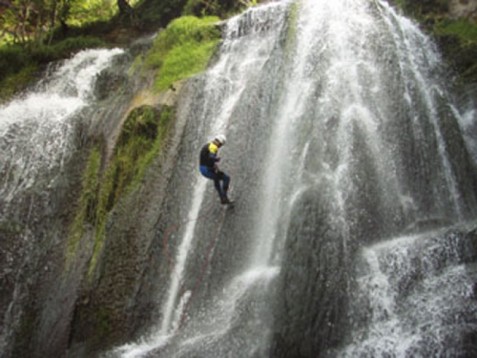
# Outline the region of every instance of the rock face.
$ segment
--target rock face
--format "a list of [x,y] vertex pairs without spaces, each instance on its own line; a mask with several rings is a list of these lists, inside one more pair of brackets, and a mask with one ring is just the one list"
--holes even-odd
[[[395,4],[401,6],[406,14],[420,22],[425,30],[436,39],[437,44],[442,52],[445,60],[448,66],[465,86],[471,85],[477,83],[477,69],[475,65],[475,59],[477,56],[477,41],[474,35],[477,27],[477,2],[474,0],[455,0],[439,1],[435,0],[417,1],[404,0],[400,2],[393,1]],[[469,91],[468,86],[463,91]]]
[[[4,357],[92,357],[113,346],[142,338],[151,326],[164,320],[165,310],[157,304],[165,302],[178,258],[173,256],[189,230],[199,239],[190,245],[189,256],[171,311],[184,307],[179,321],[185,328],[168,347],[152,348],[148,354],[181,357],[209,356],[292,357],[383,355],[396,351],[403,335],[417,337],[423,345],[409,348],[408,354],[432,355],[435,345],[444,353],[475,353],[476,231],[439,234],[430,231],[473,214],[477,192],[475,166],[463,139],[455,117],[443,95],[425,92],[439,85],[416,82],[428,70],[435,72],[428,62],[423,63],[418,76],[408,64],[408,47],[397,57],[395,41],[380,42],[385,33],[372,26],[369,39],[346,32],[350,25],[334,27],[345,31],[340,38],[325,26],[333,11],[318,22],[312,17],[297,27],[297,10],[271,6],[265,10],[252,10],[234,21],[214,74],[182,84],[161,96],[151,95],[147,79],[136,79],[127,72],[132,57],[125,53],[97,76],[92,105],[82,111],[72,131],[69,156],[64,156],[59,177],[46,173],[14,201],[0,223],[1,276],[0,315],[6,317],[0,339]],[[234,139],[227,147],[238,203],[232,212],[218,206],[211,186],[195,183],[197,150],[212,129],[227,129]],[[351,11],[347,14],[357,30],[373,22],[372,17],[384,10],[375,8],[364,18]],[[295,63],[292,36],[305,27],[310,37],[300,40]],[[8,175],[14,171],[0,166],[0,171],[20,187],[26,180]],[[458,193],[456,204],[447,196],[449,180]],[[10,148],[13,131],[0,140],[1,149]],[[474,1],[454,7],[470,14]],[[323,11],[309,0],[309,10],[322,17]],[[435,331],[452,342],[452,347],[440,347],[441,338]],[[473,123],[463,130],[469,138],[476,135]],[[466,288],[465,295],[454,289],[453,281]],[[432,316],[441,310],[440,302],[445,302],[445,316]],[[462,96],[461,107],[475,105]],[[452,158],[443,169],[441,155]],[[189,214],[202,194],[196,214]],[[378,346],[382,337],[392,348]],[[438,113],[436,124],[426,121]],[[392,17],[390,23],[397,27],[399,19]],[[342,10],[333,25],[340,25]],[[77,91],[68,84],[64,92]],[[187,344],[192,336],[198,344]],[[225,121],[214,127],[216,118]],[[415,34],[405,39],[421,39]],[[419,42],[415,52],[425,47]]]
[[[42,96],[43,91],[55,91],[65,85],[62,95],[71,100],[67,107],[89,101],[89,106],[81,110],[64,124],[61,111],[51,131],[63,129],[67,132],[50,138],[44,145],[45,155],[51,153],[58,137],[58,152],[63,156],[57,167],[54,158],[27,190],[19,191],[28,180],[16,182],[14,161],[0,167],[4,171],[0,189],[4,193],[0,215],[1,278],[3,283],[0,289],[0,315],[4,317],[0,338],[2,357],[27,356],[31,357],[62,356],[69,350],[71,356],[86,356],[122,338],[132,336],[151,316],[146,303],[136,306],[145,297],[153,299],[147,283],[142,280],[150,252],[160,205],[177,152],[184,124],[174,120],[174,108],[180,93],[167,95],[165,99],[148,94],[149,81],[126,74],[132,59],[127,52],[114,57],[106,70],[97,69],[105,53],[81,53],[58,69],[63,77],[52,74],[52,78],[45,79],[46,87],[41,87],[30,96]],[[0,140],[1,150],[28,150],[28,143],[37,140],[34,136],[23,139],[22,135],[29,128],[22,128],[29,122],[20,116],[20,124],[5,127],[7,135]],[[111,175],[111,166],[118,154],[118,142],[131,151],[129,160],[136,167],[123,169],[121,176]],[[144,147],[160,153],[151,159],[135,157]],[[135,170],[140,170],[142,184],[135,190],[127,187],[123,180],[140,180]],[[79,81],[78,85],[69,79],[67,71],[71,67],[71,75]],[[92,84],[84,85],[81,81],[91,76]],[[122,127],[126,124],[130,132],[124,137]],[[36,132],[40,138],[48,122]],[[54,101],[56,97],[50,94],[44,101]],[[17,191],[8,202],[8,191]],[[52,111],[58,110],[59,105],[52,102]],[[65,147],[61,146],[60,138],[65,138]],[[16,110],[15,103],[6,110]],[[131,142],[135,142],[136,150],[132,150]],[[120,190],[129,190],[128,196]],[[30,162],[36,157],[30,154]],[[147,172],[141,172],[147,165]]]
[[304,193],[294,206],[290,225],[288,231],[278,292],[277,317],[276,325],[281,328],[275,333],[272,357],[310,357],[319,352],[324,354],[334,348],[342,341],[347,315],[347,290],[350,265],[344,246],[343,238],[339,236],[339,229],[331,223],[335,221],[329,216],[330,206],[320,194],[319,190],[309,190]]
[[477,0],[449,0],[449,15],[454,18],[470,18],[477,19]]
[[[149,277],[150,267],[160,255],[160,245],[157,241],[158,219],[164,215],[161,209],[174,164],[177,159],[178,149],[185,122],[171,120],[169,128],[163,128],[167,131],[160,154],[149,166],[140,186],[118,201],[108,217],[105,229],[105,239],[103,249],[93,276],[83,278],[83,289],[76,305],[73,319],[71,323],[73,330],[70,337],[70,351],[72,356],[87,356],[119,342],[124,341],[125,337],[131,338],[142,333],[151,321],[157,318],[156,314],[155,295],[161,285],[161,280]],[[157,119],[168,107],[164,107],[158,111]]]

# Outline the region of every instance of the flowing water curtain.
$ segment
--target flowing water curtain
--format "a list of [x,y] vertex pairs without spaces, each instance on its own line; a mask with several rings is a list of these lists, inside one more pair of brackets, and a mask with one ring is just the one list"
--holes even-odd
[[[145,342],[120,347],[117,351],[126,356],[140,355],[159,351],[182,335],[195,330],[181,323],[195,311],[197,305],[203,305],[200,298],[208,287],[214,259],[218,256],[217,250],[232,237],[231,232],[246,232],[250,230],[250,224],[238,218],[245,214],[236,211],[234,223],[217,201],[215,193],[206,189],[209,183],[196,172],[197,149],[218,132],[224,132],[232,138],[221,151],[225,157],[220,166],[232,175],[234,190],[241,193],[241,201],[253,194],[253,185],[244,185],[255,169],[253,157],[260,161],[260,149],[264,146],[258,142],[251,146],[257,136],[266,137],[255,127],[268,128],[267,122],[258,119],[270,104],[260,107],[256,106],[261,84],[269,79],[280,80],[279,77],[270,76],[275,51],[281,51],[280,44],[285,26],[286,4],[275,3],[262,8],[253,9],[228,21],[225,28],[225,37],[216,61],[203,78],[192,82],[198,86],[187,102],[190,112],[182,114],[190,118],[184,147],[191,150],[184,150],[181,160],[176,166],[176,171],[185,183],[190,183],[194,186],[176,194],[184,199],[173,198],[173,202],[184,214],[177,236],[176,252],[172,260],[174,266],[167,291],[160,294],[164,299],[160,302],[161,320],[153,329],[153,333],[144,337]],[[218,303],[211,308],[211,317],[218,318],[208,326],[206,336],[214,336],[222,330],[228,330],[230,316],[233,312],[234,303]],[[231,284],[235,299],[246,296],[243,285],[260,287],[261,276],[266,283],[277,270],[262,270],[262,275],[243,275],[251,278],[238,279],[237,284]],[[235,251],[235,257],[241,257],[238,252],[247,248],[245,243]],[[247,210],[247,216],[253,215],[254,207],[253,202]],[[224,296],[225,302],[230,302],[231,298]],[[247,170],[241,171],[242,166],[247,166]],[[245,115],[250,110],[254,115]],[[172,246],[168,244],[168,253]],[[198,261],[198,266],[193,264]]]
[[[125,346],[118,350],[126,356],[159,353],[176,357],[195,355],[266,355],[271,349],[274,356],[311,355],[321,352],[376,352],[366,340],[367,335],[391,343],[377,348],[390,355],[400,353],[397,341],[405,335],[409,317],[397,312],[408,304],[411,312],[423,312],[419,319],[433,318],[432,310],[449,302],[440,297],[429,312],[420,304],[439,289],[435,282],[447,281],[452,288],[452,277],[458,277],[456,291],[465,291],[458,298],[465,302],[472,276],[461,269],[462,260],[438,259],[455,249],[445,245],[445,239],[433,241],[433,234],[420,235],[423,230],[457,224],[475,216],[475,171],[468,165],[463,142],[455,131],[456,118],[449,111],[447,90],[439,58],[431,41],[412,22],[398,15],[386,2],[358,0],[273,3],[249,11],[227,22],[227,35],[214,66],[204,76],[206,91],[194,91],[191,120],[186,138],[206,137],[211,130],[228,129],[227,158],[241,169],[233,179],[241,195],[234,212],[202,222],[194,220],[211,202],[205,181],[186,179],[193,187],[184,194],[174,192],[174,200],[185,204],[185,222],[171,282],[158,305],[162,321],[145,343]],[[442,277],[432,269],[422,271],[429,279],[411,275],[412,300],[401,300],[400,286],[408,273],[425,264],[411,254],[422,247],[436,247],[433,257],[445,268]],[[196,263],[210,258],[202,249],[215,237],[210,227],[217,224],[220,235],[208,265],[206,278],[195,293]],[[196,153],[184,152],[184,162],[176,168],[179,178],[197,178],[180,169],[196,159]],[[357,297],[374,315],[367,316],[352,304],[354,287],[362,294]],[[422,347],[435,341],[411,341],[405,352],[427,352]],[[175,321],[183,316],[185,306],[188,321],[179,330]],[[442,325],[431,325],[429,336],[439,336]],[[357,320],[360,333],[354,337],[349,327]],[[339,347],[355,337],[357,341],[340,351]],[[444,321],[454,314],[452,308],[444,316]],[[472,314],[475,308],[471,304],[464,311]],[[407,232],[415,233],[411,240],[405,240]],[[372,335],[382,326],[382,336]],[[397,253],[393,251],[401,245],[405,248]],[[195,145],[183,144],[189,151]],[[459,255],[466,250],[458,245]]]
[[47,187],[59,177],[64,164],[75,145],[74,134],[75,127],[82,119],[81,112],[94,97],[94,82],[98,73],[107,66],[112,58],[123,51],[115,48],[114,50],[88,50],[80,53],[71,60],[66,62],[52,73],[50,77],[39,84],[38,89],[0,108],[2,119],[0,126],[0,144],[1,156],[6,159],[0,163],[0,170],[2,177],[0,189],[5,206],[18,194],[42,183]]
[[[77,130],[83,125],[88,125],[91,118],[85,115],[84,110],[95,101],[94,91],[97,74],[110,65],[112,59],[124,52],[118,48],[110,50],[87,50],[79,53],[71,59],[57,65],[51,74],[40,83],[37,88],[0,107],[0,222],[2,235],[1,248],[2,259],[0,267],[2,278],[7,283],[2,289],[2,297],[6,303],[2,310],[2,329],[0,333],[0,350],[6,354],[12,349],[12,341],[18,342],[18,331],[28,310],[27,301],[38,294],[31,288],[40,281],[39,276],[45,273],[53,258],[48,256],[52,247],[58,244],[56,233],[48,223],[61,221],[62,212],[54,216],[55,210],[60,211],[63,204],[70,205],[62,195],[68,175],[77,175],[66,170],[72,166],[67,164],[78,150]],[[38,264],[45,261],[49,264]]]

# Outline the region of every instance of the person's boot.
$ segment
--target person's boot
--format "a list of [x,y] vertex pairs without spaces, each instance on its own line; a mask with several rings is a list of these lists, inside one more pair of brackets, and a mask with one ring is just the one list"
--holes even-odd
[[232,204],[232,201],[229,200],[228,197],[225,196],[221,198],[221,203],[225,205],[230,204]]

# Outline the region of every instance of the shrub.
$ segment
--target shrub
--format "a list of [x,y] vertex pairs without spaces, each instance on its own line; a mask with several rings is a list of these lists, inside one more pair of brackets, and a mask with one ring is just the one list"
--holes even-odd
[[11,74],[17,73],[24,67],[28,65],[30,61],[28,54],[25,49],[19,46],[13,45],[6,45],[1,47],[0,48],[0,79],[4,78]]
[[17,73],[7,75],[1,83],[0,86],[0,99],[7,100],[20,91],[24,90],[33,80],[37,78],[38,71],[38,67],[33,64],[24,67]]
[[31,51],[31,57],[38,63],[46,63],[68,57],[73,53],[77,52],[84,49],[101,47],[105,45],[103,41],[98,38],[92,37],[81,36],[77,37],[69,38],[50,46],[44,45],[35,47]]

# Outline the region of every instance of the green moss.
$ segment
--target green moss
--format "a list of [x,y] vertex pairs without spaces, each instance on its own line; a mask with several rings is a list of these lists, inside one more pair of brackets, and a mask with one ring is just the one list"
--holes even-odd
[[442,21],[436,24],[434,30],[437,35],[452,35],[457,37],[460,41],[470,43],[477,43],[477,24],[468,20],[461,19],[459,20],[448,20]]
[[104,171],[100,170],[102,160],[100,148],[96,147],[92,150],[88,159],[82,180],[82,191],[78,203],[77,213],[70,229],[66,256],[67,268],[71,265],[79,247],[79,243],[89,226],[94,235],[94,243],[92,256],[89,264],[88,275],[92,277],[104,245],[108,215],[118,202],[141,184],[147,169],[161,151],[171,120],[174,116],[173,108],[165,107],[160,111],[150,106],[143,106],[132,111],[125,122],[117,142],[112,160]]
[[143,106],[132,111],[124,124],[116,145],[113,158],[105,172],[97,195],[95,240],[92,257],[89,266],[88,274],[91,278],[97,265],[99,257],[103,249],[106,232],[106,223],[109,212],[113,209],[120,199],[126,196],[133,190],[140,186],[146,171],[154,159],[161,152],[173,113],[173,108],[164,107],[160,112],[151,106]]
[[394,0],[394,3],[402,9],[405,14],[414,18],[420,23],[425,31],[435,38],[443,54],[445,61],[457,73],[460,83],[473,83],[477,81],[477,64],[475,59],[477,58],[477,24],[475,20],[469,19],[453,19],[449,18],[449,2],[446,0],[430,0],[422,2],[417,2],[409,0]]
[[101,157],[100,152],[98,148],[94,148],[90,154],[82,180],[82,190],[78,205],[78,210],[72,225],[70,231],[67,249],[67,268],[75,256],[78,248],[78,245],[85,232],[85,226],[89,224],[91,226],[96,224],[97,216],[97,210]]
[[159,73],[154,86],[159,90],[165,90],[173,83],[177,81],[194,75],[205,70],[207,63],[217,44],[217,41],[208,41],[199,45],[195,43],[186,43],[179,47],[172,49],[165,58],[164,63]]
[[420,20],[420,21],[424,21],[426,17],[439,15],[448,12],[448,0],[428,0],[424,1],[406,0],[394,0],[397,5],[407,14],[412,16]]
[[72,54],[81,50],[89,48],[96,48],[105,46],[105,43],[99,38],[87,36],[80,36],[68,38],[53,45],[48,46],[44,45],[35,47],[30,50],[30,57],[37,63],[46,63],[68,57]]
[[20,234],[24,230],[23,226],[19,223],[15,221],[1,221],[0,224],[0,234],[1,234],[5,235],[2,237],[13,236]]
[[294,48],[296,43],[296,37],[298,18],[299,8],[299,4],[295,1],[290,7],[289,11],[287,15],[288,20],[287,23],[288,27],[287,28],[287,33],[285,47],[286,54],[289,55]]
[[167,28],[159,34],[147,56],[145,62],[147,67],[157,70],[157,74],[155,80],[155,88],[160,91],[167,89],[174,82],[189,77],[204,70],[220,39],[220,33],[215,24],[220,20],[216,17],[207,17],[200,19],[193,16],[185,16],[172,21]]
[[472,83],[477,81],[477,23],[462,19],[460,20],[452,20],[436,21],[433,30],[436,37],[443,51],[448,63],[455,69],[460,76],[460,79],[464,82]]
[[111,318],[112,314],[109,310],[104,307],[101,307],[98,312],[96,316],[96,321],[97,329],[94,331],[98,333],[99,337],[104,337],[110,334],[112,330]]
[[38,67],[34,63],[23,68],[18,72],[13,74],[9,74],[0,84],[0,98],[4,100],[8,100],[12,98],[15,94],[25,89],[37,79]]

